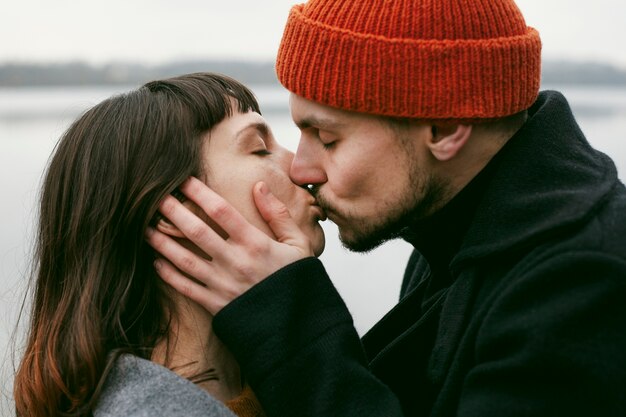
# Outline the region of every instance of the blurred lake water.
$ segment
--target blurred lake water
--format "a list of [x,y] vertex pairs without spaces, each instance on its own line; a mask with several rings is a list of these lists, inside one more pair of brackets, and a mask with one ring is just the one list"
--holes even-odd
[[[40,88],[0,88],[0,189],[2,193],[0,208],[0,356],[0,389],[5,399],[10,397],[10,381],[13,371],[11,359],[11,338],[25,291],[31,259],[32,232],[35,223],[36,203],[41,177],[48,158],[61,134],[81,112],[112,94],[129,90],[122,87],[68,87]],[[322,259],[334,282],[353,314],[356,328],[362,335],[396,302],[402,273],[411,248],[403,241],[393,241],[366,255],[354,254],[343,249],[337,238],[336,228],[328,222],[324,222],[328,242]],[[626,172],[626,87],[617,87],[543,86],[562,91],[570,101],[580,126],[593,146],[613,157],[623,180]],[[297,148],[298,132],[291,122],[288,109],[288,93],[277,87],[253,87],[265,116],[279,141],[293,151]],[[20,346],[19,331],[16,346]]]

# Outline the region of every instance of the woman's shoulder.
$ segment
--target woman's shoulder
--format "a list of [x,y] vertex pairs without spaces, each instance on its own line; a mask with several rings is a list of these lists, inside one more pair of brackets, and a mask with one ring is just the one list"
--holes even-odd
[[191,382],[181,377],[168,369],[148,360],[124,353],[116,361],[107,377],[100,397],[94,413],[94,417],[118,417],[122,416],[135,417],[183,416],[194,417],[234,417],[234,415],[225,405]]

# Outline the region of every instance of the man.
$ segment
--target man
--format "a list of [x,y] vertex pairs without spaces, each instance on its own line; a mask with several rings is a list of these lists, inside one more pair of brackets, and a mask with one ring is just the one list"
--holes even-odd
[[565,99],[555,91],[538,94],[540,71],[540,40],[511,0],[436,1],[420,0],[410,2],[313,0],[292,9],[277,59],[278,78],[291,93],[291,113],[302,134],[291,168],[292,181],[310,188],[332,221],[337,223],[343,243],[353,250],[364,251],[401,236],[416,247],[407,266],[399,303],[360,341],[346,309],[318,261],[313,258],[283,206],[260,184],[253,193],[258,207],[281,243],[262,239],[222,199],[190,180],[183,188],[229,236],[226,241],[170,200],[162,212],[214,259],[204,264],[155,233],[149,242],[183,271],[201,281],[203,286],[189,280],[167,261],[158,261],[159,273],[166,281],[215,313],[214,328],[235,356],[269,416],[626,416],[626,192],[610,159],[590,147],[575,122]]

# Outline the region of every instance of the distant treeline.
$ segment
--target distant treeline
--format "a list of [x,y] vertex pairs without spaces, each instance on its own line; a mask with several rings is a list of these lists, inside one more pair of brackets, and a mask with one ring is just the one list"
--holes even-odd
[[44,86],[109,85],[140,85],[152,80],[159,79],[192,72],[216,72],[228,75],[247,84],[277,84],[273,62],[221,61],[182,61],[155,66],[127,63],[117,63],[98,66],[77,62],[54,64],[37,64],[9,63],[0,65],[0,86]]
[[[266,84],[277,84],[273,62],[223,61],[183,61],[153,66],[128,63],[119,63],[96,66],[80,62],[57,64],[40,64],[8,63],[0,65],[0,86],[53,86],[76,85],[139,85],[151,80],[187,73],[203,71],[217,72],[229,75],[247,84],[257,85]],[[626,85],[626,70],[604,63],[587,63],[563,61],[547,61],[543,63],[542,82],[546,84]]]
[[622,85],[626,86],[626,70],[621,69],[609,64],[593,62],[546,61],[544,61],[542,68],[542,82],[546,84],[572,84],[595,85]]

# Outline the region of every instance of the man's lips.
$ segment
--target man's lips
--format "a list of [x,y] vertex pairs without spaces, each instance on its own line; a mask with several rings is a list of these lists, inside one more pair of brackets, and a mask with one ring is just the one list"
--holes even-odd
[[308,186],[307,189],[313,200],[312,200],[311,204],[314,209],[318,212],[318,221],[323,221],[327,220],[328,216],[326,211],[319,203],[317,197],[318,191],[319,193],[319,188],[317,188],[313,186]]

